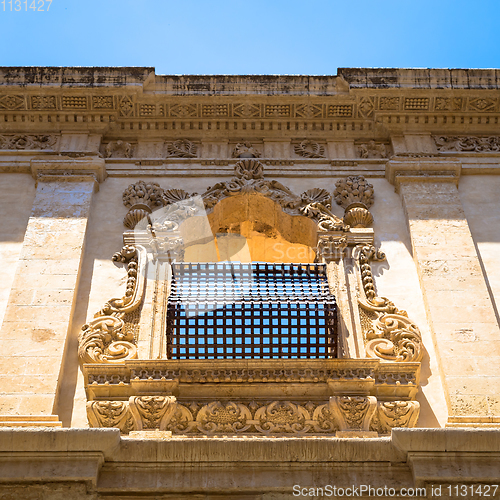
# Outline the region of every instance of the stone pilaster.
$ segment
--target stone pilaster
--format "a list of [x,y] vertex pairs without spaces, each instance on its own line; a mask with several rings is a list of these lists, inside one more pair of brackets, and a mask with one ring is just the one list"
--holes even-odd
[[417,160],[393,160],[388,163],[386,175],[400,193],[408,222],[414,259],[417,266],[428,317],[440,363],[440,368],[449,410],[448,425],[500,425],[500,402],[497,393],[500,382],[500,331],[472,236],[463,210],[457,189],[461,166],[458,161],[430,158]]
[[96,158],[84,158],[72,159],[59,156],[32,161],[32,171],[37,183],[37,190],[20,257],[0,334],[0,390],[2,397],[0,404],[0,425],[59,425],[55,415],[60,373],[63,360],[66,340],[71,324],[82,260],[88,220],[93,192],[104,177],[104,160]]

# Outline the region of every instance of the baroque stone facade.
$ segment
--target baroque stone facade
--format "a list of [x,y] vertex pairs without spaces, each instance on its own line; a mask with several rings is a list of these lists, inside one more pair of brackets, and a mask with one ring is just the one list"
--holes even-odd
[[[452,498],[456,487],[478,483],[494,492],[500,454],[500,359],[498,239],[500,176],[500,97],[495,70],[388,70],[340,69],[337,76],[315,77],[161,76],[151,68],[36,68],[37,78],[22,68],[0,69],[0,254],[3,260],[3,283],[0,293],[0,498],[163,498],[228,495],[232,498],[294,498],[298,488],[362,485],[392,488],[401,495],[410,488],[440,488]],[[288,264],[294,272],[320,268],[334,307],[333,348],[322,351],[310,340],[293,355],[244,356],[246,341],[231,345],[229,320],[215,316],[224,355],[174,357],[167,333],[171,320],[176,264],[213,265],[223,262]],[[233,272],[229,288],[242,285],[241,300],[257,277],[239,283]],[[278,340],[289,319],[277,314],[274,338]],[[302,306],[317,298],[302,294]],[[187,335],[200,336],[199,323]],[[287,303],[286,291],[277,302]]]

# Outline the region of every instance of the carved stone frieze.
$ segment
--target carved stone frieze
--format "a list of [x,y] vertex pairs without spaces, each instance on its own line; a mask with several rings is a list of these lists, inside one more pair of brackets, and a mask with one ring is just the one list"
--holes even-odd
[[132,145],[128,142],[120,140],[112,141],[106,144],[104,152],[106,158],[131,158],[133,150]]
[[186,139],[182,139],[175,141],[166,143],[167,156],[175,158],[195,158],[197,155],[197,145],[191,141]]
[[232,158],[261,158],[261,153],[249,142],[245,142],[236,144],[232,152]]
[[79,358],[84,363],[120,363],[127,359],[137,358],[137,338],[139,317],[136,311],[141,304],[144,285],[144,276],[145,258],[137,248],[130,246],[125,246],[122,251],[113,255],[113,260],[127,264],[127,277],[126,290],[123,297],[109,300],[100,311],[94,315],[94,319],[82,326],[82,331],[79,337]]
[[91,401],[87,403],[87,415],[91,427],[115,427],[125,434],[133,430],[151,430],[170,431],[174,434],[216,435],[225,434],[281,435],[334,434],[338,431],[374,431],[380,434],[390,434],[392,428],[399,427],[411,428],[415,426],[419,413],[419,402],[396,400],[377,402],[377,398],[370,396],[351,395],[330,397],[329,402],[317,401],[298,402],[285,400],[263,401],[258,400],[244,401],[217,400],[209,402],[196,401],[179,401],[173,396],[157,396],[134,396],[125,401]]
[[57,137],[49,135],[0,135],[0,149],[11,150],[52,150],[57,142]]
[[410,362],[419,361],[423,355],[423,346],[420,332],[417,326],[409,320],[405,311],[400,310],[388,299],[376,295],[374,282],[370,262],[385,260],[385,255],[370,245],[356,247],[358,270],[360,277],[362,296],[358,300],[362,326],[364,335],[366,353],[370,357],[377,357],[385,360]]
[[297,155],[307,158],[325,158],[325,150],[324,146],[315,141],[309,140],[304,140],[299,144],[294,146],[294,150]]
[[336,188],[334,192],[335,201],[345,209],[344,220],[344,224],[357,228],[363,228],[367,227],[373,223],[373,217],[368,209],[373,204],[374,194],[373,185],[367,182],[363,176],[349,176],[346,178],[341,179],[336,182]]
[[388,154],[387,153],[387,147],[385,144],[371,140],[370,142],[364,143],[358,145],[358,153],[360,158],[366,158],[364,159],[373,158],[387,158]]
[[439,152],[450,152],[454,151],[461,152],[496,152],[500,151],[500,136],[479,137],[475,136],[433,136],[436,145]]

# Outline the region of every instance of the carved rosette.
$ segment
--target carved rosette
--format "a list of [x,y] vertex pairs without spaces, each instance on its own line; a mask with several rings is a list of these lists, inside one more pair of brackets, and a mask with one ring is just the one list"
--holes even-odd
[[364,228],[370,226],[373,222],[373,217],[368,210],[372,205],[374,193],[373,186],[367,182],[363,176],[350,176],[344,179],[341,179],[336,182],[336,188],[334,192],[335,201],[345,209],[344,219],[344,223],[350,226],[358,228]]
[[423,355],[423,348],[420,331],[416,325],[408,319],[406,312],[396,308],[394,304],[386,298],[376,296],[374,282],[370,262],[385,260],[385,255],[370,245],[356,247],[358,269],[360,276],[362,295],[358,301],[365,341],[365,349],[368,357],[377,357],[384,360],[402,362],[409,362],[420,361]]
[[141,250],[132,246],[125,246],[121,251],[113,256],[113,260],[127,264],[127,280],[125,293],[123,297],[110,299],[99,312],[95,314],[94,319],[82,326],[82,331],[79,337],[79,357],[82,363],[120,363],[127,359],[132,359],[137,357],[138,316],[135,312],[141,304],[144,286],[145,266],[145,260]]

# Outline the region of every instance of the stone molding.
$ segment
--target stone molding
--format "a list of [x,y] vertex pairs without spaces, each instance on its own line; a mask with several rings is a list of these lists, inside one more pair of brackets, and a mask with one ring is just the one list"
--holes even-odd
[[[341,439],[326,435],[305,439],[300,436],[244,436],[212,435],[209,441],[196,435],[169,437],[169,433],[141,431],[122,437],[118,429],[101,429],[0,429],[0,480],[3,494],[10,498],[69,498],[77,500],[93,500],[108,496],[169,495],[179,499],[192,498],[192,492],[202,490],[207,494],[259,495],[272,489],[279,495],[293,497],[293,484],[316,485],[332,484],[344,489],[353,485],[368,484],[375,488],[394,487],[398,492],[403,488],[443,486],[443,499],[449,485],[496,484],[500,462],[500,431],[473,429],[392,429],[390,437],[369,440]],[[238,480],[237,490],[234,486],[235,476]]]
[[[119,427],[123,433],[144,429],[170,430],[175,434],[198,433],[276,433],[295,434],[369,431],[384,434],[397,426],[414,426],[418,416],[419,406],[414,399],[418,390],[420,363],[393,363],[367,359],[329,359],[325,360],[213,360],[207,361],[173,360],[126,360],[121,364],[86,364],[83,368],[88,399],[87,408],[90,425],[94,427]],[[167,411],[166,405],[172,406],[172,411]],[[289,399],[292,392],[296,399]],[[221,395],[214,400],[214,394]]]
[[330,398],[329,402],[294,402],[286,400],[266,401],[259,400],[247,402],[226,400],[204,401],[177,401],[174,396],[157,396],[131,396],[128,401],[88,401],[87,412],[91,427],[105,428],[116,427],[125,435],[133,431],[151,430],[168,431],[180,435],[200,434],[204,435],[231,434],[291,435],[326,434],[344,433],[373,432],[375,436],[389,434],[393,427],[413,427],[419,415],[419,403],[415,401],[392,401],[378,402],[374,396],[335,396]]
[[93,156],[86,156],[78,158],[74,158],[57,155],[50,155],[39,159],[35,158],[30,160],[31,172],[33,178],[37,181],[51,181],[55,179],[62,181],[79,181],[93,179],[96,183],[97,188],[99,183],[104,181],[107,175],[104,159]]

